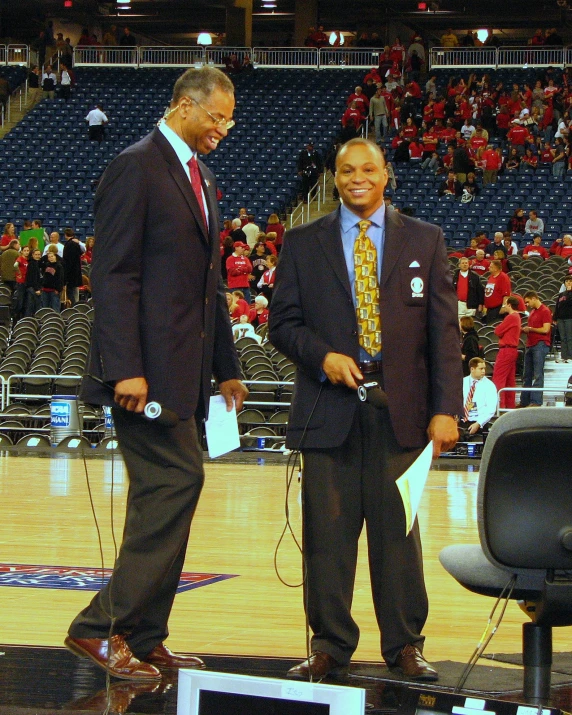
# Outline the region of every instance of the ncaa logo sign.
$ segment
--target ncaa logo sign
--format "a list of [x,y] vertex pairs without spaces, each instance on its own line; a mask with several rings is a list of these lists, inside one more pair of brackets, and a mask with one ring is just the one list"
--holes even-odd
[[54,427],[70,427],[71,409],[71,404],[64,402],[52,402],[51,407],[51,425]]

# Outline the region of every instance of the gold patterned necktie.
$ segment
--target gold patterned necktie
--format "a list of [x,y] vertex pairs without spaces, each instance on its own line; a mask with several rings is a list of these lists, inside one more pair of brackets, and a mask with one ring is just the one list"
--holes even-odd
[[380,295],[377,274],[377,252],[375,246],[367,234],[367,230],[371,225],[371,221],[364,220],[359,222],[359,234],[354,245],[356,312],[357,318],[359,345],[373,358],[381,349]]

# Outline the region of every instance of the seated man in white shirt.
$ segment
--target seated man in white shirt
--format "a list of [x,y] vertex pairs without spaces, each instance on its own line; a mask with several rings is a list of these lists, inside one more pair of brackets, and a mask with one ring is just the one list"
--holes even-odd
[[57,248],[58,256],[63,259],[63,245],[60,241],[60,233],[53,231],[49,236],[49,243],[47,243],[44,250],[43,255],[46,255],[48,251],[48,247],[51,245],[55,245]]
[[497,408],[498,395],[494,383],[485,376],[486,366],[485,361],[478,356],[469,361],[470,374],[463,379],[463,392],[464,414],[460,417],[459,428],[464,432],[465,438],[469,440],[481,430],[490,420],[496,412]]

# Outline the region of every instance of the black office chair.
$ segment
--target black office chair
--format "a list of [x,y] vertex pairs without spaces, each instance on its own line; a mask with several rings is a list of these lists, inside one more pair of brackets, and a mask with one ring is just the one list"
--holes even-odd
[[453,545],[441,550],[440,560],[445,569],[466,589],[482,595],[498,597],[512,577],[516,578],[510,598],[516,599],[533,622],[523,624],[524,695],[527,702],[542,703],[549,699],[552,656],[552,626],[572,626],[572,410],[564,408],[522,409],[506,413],[497,420],[491,429],[482,456],[478,488],[478,520],[480,545]]

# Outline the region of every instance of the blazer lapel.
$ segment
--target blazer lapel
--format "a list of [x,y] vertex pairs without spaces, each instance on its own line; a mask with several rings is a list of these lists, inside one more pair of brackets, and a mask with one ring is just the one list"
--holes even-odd
[[327,219],[322,223],[318,235],[318,239],[322,249],[334,272],[351,298],[351,289],[342,244],[339,220],[339,210],[326,217]]
[[[154,129],[152,138],[157,144],[167,163],[169,171],[175,182],[185,198],[200,230],[201,238],[208,244],[209,238],[202,216],[200,207],[189,179],[179,159],[170,144],[164,136],[158,129]],[[209,203],[209,212],[211,211],[210,205]]]
[[385,231],[381,280],[380,289],[384,286],[397,263],[400,255],[405,246],[402,230],[403,224],[398,212],[391,209],[386,208],[385,217]]

